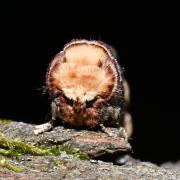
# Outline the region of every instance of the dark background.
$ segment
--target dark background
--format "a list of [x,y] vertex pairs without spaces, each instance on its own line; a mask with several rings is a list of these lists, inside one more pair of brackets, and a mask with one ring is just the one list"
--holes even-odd
[[157,163],[161,163],[168,160],[175,161],[180,159],[180,146],[179,89],[179,65],[180,55],[179,51],[180,45],[179,39],[180,29],[180,9],[149,9],[107,8],[61,8],[61,6],[51,7],[45,9],[40,7],[32,9],[30,8],[19,8],[12,11],[8,8],[2,16],[0,31],[0,84],[0,118],[5,118],[39,124],[47,121],[47,115],[50,110],[48,96],[42,94],[42,87],[44,84],[46,71],[49,63],[55,54],[62,50],[64,44],[73,39],[81,38],[101,40],[111,45],[117,50],[119,63],[124,67],[126,76],[131,86],[131,110],[134,120],[134,135],[131,141],[134,151],[134,157],[147,161],[151,161]]

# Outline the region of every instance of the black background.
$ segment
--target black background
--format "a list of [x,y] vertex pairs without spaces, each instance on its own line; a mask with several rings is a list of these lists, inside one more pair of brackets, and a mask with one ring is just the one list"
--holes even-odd
[[34,8],[20,8],[13,10],[7,9],[2,16],[0,32],[0,92],[0,118],[9,118],[15,120],[29,122],[39,124],[48,120],[46,116],[50,110],[48,96],[43,94],[41,89],[44,84],[46,71],[49,63],[55,54],[62,50],[63,46],[72,39],[82,38],[89,39],[101,40],[111,45],[117,50],[119,63],[124,67],[126,76],[131,86],[131,110],[134,121],[134,135],[131,141],[134,151],[134,156],[140,159],[157,163],[161,163],[170,160],[175,161],[180,158],[180,144],[179,91],[179,66],[178,62],[180,59],[179,46],[180,22],[180,9],[153,9],[105,8],[63,8],[60,6],[44,8],[40,7]]

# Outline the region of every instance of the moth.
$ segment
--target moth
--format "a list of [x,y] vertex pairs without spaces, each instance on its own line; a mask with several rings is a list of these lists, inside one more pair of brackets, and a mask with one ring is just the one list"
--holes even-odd
[[51,111],[52,117],[49,123],[42,124],[37,126],[34,132],[37,134],[49,130],[53,128],[56,119],[60,119],[64,123],[74,128],[85,127],[83,128],[94,129],[99,128],[110,135],[106,127],[113,126],[119,128],[126,138],[132,134],[132,123],[130,114],[126,111],[129,101],[129,88],[127,82],[124,77],[122,68],[118,63],[114,55],[111,47],[103,42],[92,40],[73,40],[65,45],[63,50],[56,55],[52,60],[47,71],[46,78],[46,85],[51,101]]

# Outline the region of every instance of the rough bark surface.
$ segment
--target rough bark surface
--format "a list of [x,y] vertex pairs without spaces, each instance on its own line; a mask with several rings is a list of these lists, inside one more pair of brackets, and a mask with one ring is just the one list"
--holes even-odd
[[[72,154],[63,151],[57,156],[34,156],[26,154],[16,157],[8,157],[7,161],[12,164],[21,168],[23,172],[17,173],[0,166],[0,179],[70,179],[134,179],[180,179],[180,174],[178,171],[168,168],[158,167],[158,166],[148,162],[142,162],[134,160],[120,166],[114,164],[110,162],[104,162],[100,160],[89,159],[87,160],[81,160]],[[107,155],[117,153],[124,151],[128,151],[130,149],[130,145],[123,140],[123,138],[118,137],[118,130],[112,128],[108,129],[115,135],[112,137],[108,137],[105,133],[92,131],[82,130],[67,129],[61,126],[57,126],[51,131],[38,135],[34,135],[33,131],[34,129],[34,125],[21,122],[11,122],[10,124],[0,125],[0,132],[13,139],[18,138],[25,142],[33,143],[38,146],[39,145],[49,146],[56,145],[64,145],[73,148],[77,148],[84,153],[88,154],[90,158],[97,158],[101,155]]]

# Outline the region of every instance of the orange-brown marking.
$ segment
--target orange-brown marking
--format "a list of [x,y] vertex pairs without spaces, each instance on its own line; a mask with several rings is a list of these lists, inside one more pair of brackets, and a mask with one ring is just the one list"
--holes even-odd
[[[114,70],[111,64],[104,66],[104,69],[102,64],[106,62],[108,55],[105,50],[101,47],[96,45],[78,44],[79,45],[74,45],[70,46],[65,49],[65,56],[66,62],[58,63],[54,65],[54,71],[52,75],[53,79],[52,85],[58,89],[62,89],[63,88],[68,90],[68,98],[76,98],[74,94],[70,95],[68,88],[76,88],[76,86],[82,86],[83,89],[84,87],[84,96],[87,92],[92,91],[97,92],[93,94],[95,95],[99,94],[103,94],[106,96],[111,93],[116,83],[117,78],[115,77],[115,73],[112,71]],[[82,96],[78,98],[83,98],[83,96]],[[72,93],[74,92],[72,89]]]

